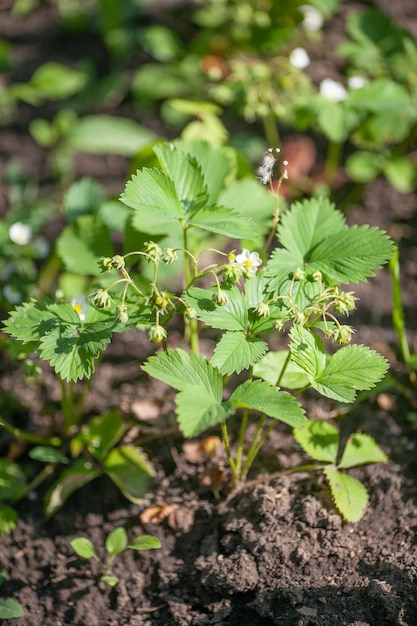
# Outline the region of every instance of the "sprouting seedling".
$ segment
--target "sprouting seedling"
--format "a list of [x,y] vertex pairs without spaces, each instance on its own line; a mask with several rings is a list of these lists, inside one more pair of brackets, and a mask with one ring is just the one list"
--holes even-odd
[[93,544],[88,538],[83,537],[79,537],[71,541],[71,545],[77,555],[85,559],[93,559],[102,565],[102,573],[100,580],[113,587],[119,582],[119,578],[112,573],[112,569],[115,559],[124,552],[129,549],[141,551],[146,550],[157,549],[161,547],[160,541],[157,537],[149,535],[143,535],[136,537],[129,543],[128,542],[126,530],[122,527],[118,527],[111,532],[106,538],[105,547],[107,554],[106,558],[102,561],[96,554]]
[[336,427],[324,421],[310,421],[304,429],[294,429],[293,433],[296,440],[305,452],[315,461],[320,462],[310,467],[311,469],[322,470],[329,485],[336,506],[345,519],[351,522],[357,522],[362,518],[369,499],[366,488],[360,481],[341,470],[345,470],[373,463],[386,462],[388,458],[371,436],[361,433],[357,433],[350,436],[340,456],[339,452],[340,436]]

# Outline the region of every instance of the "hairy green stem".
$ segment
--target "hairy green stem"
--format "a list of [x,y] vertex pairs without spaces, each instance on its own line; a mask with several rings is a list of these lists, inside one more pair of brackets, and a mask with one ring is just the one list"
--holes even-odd
[[392,317],[393,323],[400,349],[402,358],[408,369],[411,383],[415,386],[417,385],[417,373],[413,367],[406,331],[406,327],[402,297],[400,279],[400,271],[399,250],[396,246],[394,253],[389,262],[389,267],[392,280],[392,288],[393,308]]
[[325,177],[328,184],[332,187],[334,186],[338,166],[339,166],[340,157],[341,155],[342,143],[330,142],[328,148],[327,156],[325,166]]
[[[188,334],[188,339],[191,351],[192,351],[198,354],[199,352],[198,319],[186,319],[186,331]],[[184,265],[185,281],[187,286],[190,285],[193,279],[192,275],[191,264],[192,262],[188,254],[184,253]],[[187,228],[183,227],[183,234],[184,250],[188,252],[188,235]]]
[[221,425],[222,436],[229,465],[231,469],[233,476],[235,485],[237,484],[238,478],[236,472],[236,465],[231,453],[229,437],[227,429],[226,423],[224,420]]
[[47,445],[55,447],[59,447],[62,443],[62,440],[58,437],[55,436],[51,437],[42,437],[34,435],[27,433],[16,427],[7,422],[4,418],[0,417],[0,425],[13,435],[31,443],[42,445]]

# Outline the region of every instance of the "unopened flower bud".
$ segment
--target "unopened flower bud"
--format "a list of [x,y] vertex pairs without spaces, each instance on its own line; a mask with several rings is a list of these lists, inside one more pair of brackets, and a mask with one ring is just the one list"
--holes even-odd
[[295,313],[294,318],[294,323],[298,325],[302,325],[304,324],[306,320],[306,316],[300,311],[299,311]]
[[119,255],[114,255],[111,260],[111,264],[112,268],[119,270],[124,268],[125,266],[125,260],[123,256]]
[[151,343],[159,343],[166,339],[167,335],[167,331],[163,327],[158,325],[159,326],[153,325],[149,330],[148,336]]
[[170,303],[170,301],[166,293],[164,292],[155,292],[152,297],[152,303],[155,308],[161,313],[165,313],[166,310]]
[[297,268],[293,275],[293,280],[298,281],[303,280],[305,277],[305,271],[301,268]]
[[129,318],[128,311],[128,307],[125,305],[121,305],[116,308],[116,316],[117,322],[121,324],[125,324],[128,322]]
[[322,272],[318,270],[317,269],[314,273],[313,271],[312,277],[311,275],[313,281],[316,282],[321,282],[322,280]]
[[228,298],[227,294],[222,290],[217,290],[219,291],[214,292],[212,298],[212,299],[217,305],[222,306],[226,305],[227,304],[229,299]]
[[268,304],[264,302],[260,303],[256,306],[255,311],[258,317],[269,317],[270,313],[270,309]]
[[194,308],[191,307],[187,307],[185,311],[185,313],[186,317],[190,320],[195,319],[197,318],[197,314]]
[[340,314],[345,314],[346,316],[350,312],[355,309],[356,305],[355,304],[356,298],[354,297],[352,292],[340,292],[340,294],[333,304],[334,311]]
[[162,255],[162,259],[166,264],[170,264],[176,261],[177,261],[178,257],[177,253],[174,249],[170,248],[168,248],[163,251]]
[[99,266],[102,273],[107,272],[112,270],[113,269],[112,262],[112,258],[108,257],[101,257],[99,261]]
[[333,336],[333,340],[338,344],[342,345],[350,343],[353,331],[353,328],[345,325],[346,326],[341,326],[334,331]]
[[273,325],[275,330],[276,330],[279,332],[283,331],[285,322],[283,319],[277,319],[279,320],[275,320]]
[[102,309],[109,308],[113,302],[112,298],[109,293],[105,290],[99,289],[90,296],[91,301],[96,308]]
[[155,261],[159,260],[161,257],[161,253],[162,253],[161,249],[158,244],[152,241],[150,241],[145,243],[145,249],[149,256]]

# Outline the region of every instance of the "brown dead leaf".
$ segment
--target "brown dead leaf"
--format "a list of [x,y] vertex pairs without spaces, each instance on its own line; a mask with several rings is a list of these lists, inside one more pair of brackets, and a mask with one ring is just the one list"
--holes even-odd
[[139,516],[142,523],[147,524],[159,524],[170,515],[174,511],[175,505],[163,503],[165,504],[148,507]]

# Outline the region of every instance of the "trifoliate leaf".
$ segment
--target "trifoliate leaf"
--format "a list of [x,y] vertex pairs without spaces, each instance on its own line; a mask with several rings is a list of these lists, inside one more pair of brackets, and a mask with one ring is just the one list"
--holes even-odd
[[324,370],[326,363],[326,354],[323,344],[318,336],[312,332],[300,326],[293,326],[290,332],[291,343],[290,346],[291,357],[294,363],[305,372],[312,384],[321,374]]
[[302,428],[307,421],[304,414],[304,410],[298,402],[288,393],[270,385],[267,382],[259,380],[249,380],[244,383],[235,389],[229,400],[236,408],[242,407],[254,410],[259,411],[267,416],[281,421],[297,428]]
[[[253,372],[254,376],[262,379],[275,386],[277,382],[282,370],[288,359],[289,351],[285,350],[277,352],[270,351],[260,360],[254,365]],[[290,359],[285,368],[284,374],[280,380],[280,387],[291,389],[300,389],[306,386],[310,382],[303,370]]]
[[313,459],[317,461],[322,461],[332,463],[336,463],[339,445],[339,431],[331,424],[327,422],[316,420],[318,421],[309,421],[305,428],[301,430],[294,429],[293,434],[295,439],[306,453]]
[[258,230],[255,223],[249,218],[244,217],[230,208],[214,205],[216,206],[205,207],[193,213],[187,224],[211,232],[221,234],[234,239],[250,239],[258,236]]
[[253,337],[248,337],[242,332],[236,332],[230,331],[225,333],[217,344],[211,362],[214,366],[218,368],[223,375],[230,375],[233,373],[240,373],[243,369],[247,369],[262,357],[266,352],[267,348],[267,344],[259,338]]
[[208,428],[216,425],[223,421],[230,415],[234,413],[234,407],[228,403],[223,403],[218,399],[214,397],[210,391],[200,386],[194,385],[189,385],[182,391],[178,393],[176,399],[178,424],[185,437],[195,437]]
[[338,350],[330,359],[325,369],[315,375],[312,385],[318,392],[327,397],[343,402],[349,403],[354,401],[358,391],[371,389],[376,383],[382,379],[388,368],[388,363],[380,354],[362,345],[349,345]]
[[369,498],[367,491],[363,484],[353,477],[338,471],[334,466],[330,465],[324,469],[324,473],[329,483],[331,491],[336,507],[344,518],[350,522],[357,522],[363,517]]
[[128,182],[123,193],[120,198],[123,203],[141,213],[146,225],[146,219],[149,214],[153,220],[157,219],[166,224],[166,232],[169,232],[169,221],[183,219],[185,216],[183,207],[179,198],[173,182],[168,175],[159,170],[146,168],[136,172]]
[[212,366],[210,362],[203,356],[199,356],[194,353],[188,354],[180,349],[173,350],[169,349],[165,352],[160,352],[148,359],[141,368],[150,375],[170,385],[175,389],[181,391],[191,386],[205,390],[217,402],[221,402],[222,396],[222,376],[218,370]]
[[185,214],[190,215],[207,204],[208,200],[208,193],[204,178],[200,167],[195,158],[183,152],[172,144],[165,143],[155,147],[154,151],[174,185]]
[[349,437],[345,447],[340,461],[338,464],[338,469],[346,469],[371,463],[386,462],[389,458],[378,445],[373,438],[366,434],[358,433]]
[[184,298],[188,305],[192,307],[196,312],[199,319],[211,327],[223,330],[236,331],[246,331],[248,322],[248,313],[247,306],[244,295],[235,287],[223,290],[227,296],[228,301],[224,306],[220,306],[214,303],[213,298],[214,290],[209,290],[193,287],[185,293]]

